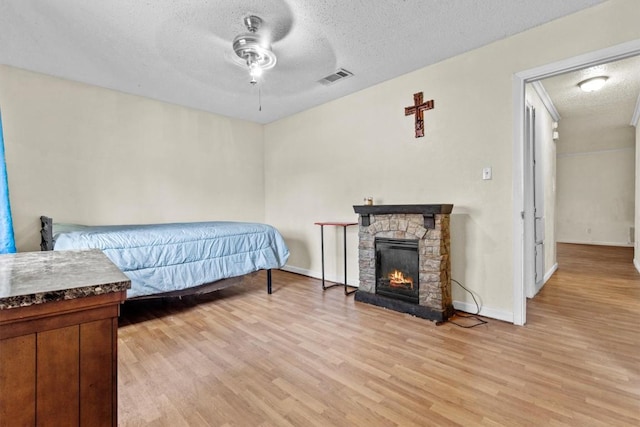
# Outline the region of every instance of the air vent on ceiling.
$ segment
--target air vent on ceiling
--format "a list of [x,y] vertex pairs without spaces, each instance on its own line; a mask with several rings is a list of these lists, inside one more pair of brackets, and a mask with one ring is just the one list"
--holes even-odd
[[336,71],[336,72],[324,77],[324,78],[320,79],[319,82],[325,85],[329,85],[334,83],[337,81],[353,76],[353,73],[349,72],[349,71],[342,68],[341,68]]

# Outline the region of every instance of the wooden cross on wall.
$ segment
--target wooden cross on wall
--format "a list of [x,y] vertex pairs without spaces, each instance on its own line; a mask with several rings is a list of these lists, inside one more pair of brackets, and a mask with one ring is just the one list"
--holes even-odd
[[415,138],[424,137],[424,118],[423,114],[425,110],[429,110],[434,108],[434,101],[430,100],[426,102],[423,102],[423,92],[413,94],[414,101],[414,105],[409,107],[405,107],[405,116],[415,114]]

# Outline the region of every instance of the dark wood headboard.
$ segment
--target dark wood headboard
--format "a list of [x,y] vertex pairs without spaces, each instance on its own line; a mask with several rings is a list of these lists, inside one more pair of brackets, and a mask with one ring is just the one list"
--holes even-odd
[[53,222],[52,218],[45,216],[40,216],[41,224],[41,232],[40,230],[41,238],[41,251],[49,251],[53,250],[54,243],[53,238]]

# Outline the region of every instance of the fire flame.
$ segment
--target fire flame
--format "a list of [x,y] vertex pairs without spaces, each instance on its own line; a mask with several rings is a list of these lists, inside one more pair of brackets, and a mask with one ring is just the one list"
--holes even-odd
[[388,275],[388,279],[390,280],[390,287],[408,287],[413,290],[414,281],[413,283],[413,278],[409,277],[405,277],[401,271],[395,270]]

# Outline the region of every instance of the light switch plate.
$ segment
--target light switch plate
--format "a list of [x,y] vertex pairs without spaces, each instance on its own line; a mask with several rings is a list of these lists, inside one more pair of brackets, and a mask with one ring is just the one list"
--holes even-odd
[[492,178],[492,168],[490,167],[484,167],[482,173],[482,179],[485,180],[491,180]]

